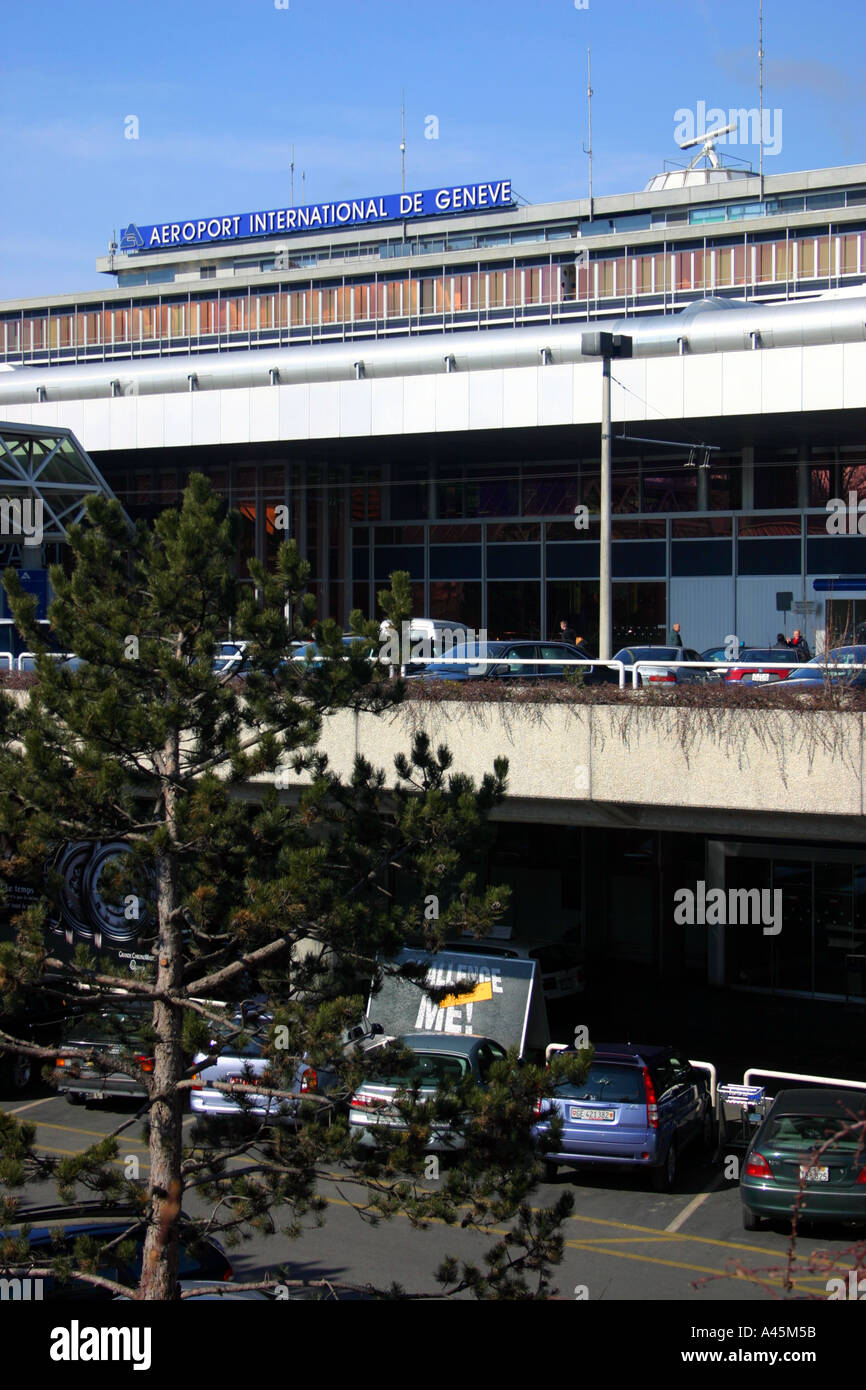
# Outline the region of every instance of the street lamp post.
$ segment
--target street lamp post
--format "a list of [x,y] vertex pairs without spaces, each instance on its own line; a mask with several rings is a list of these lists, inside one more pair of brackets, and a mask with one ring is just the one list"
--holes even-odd
[[611,507],[611,385],[610,362],[613,357],[630,357],[632,353],[632,337],[608,332],[582,333],[581,350],[583,356],[602,357],[601,477],[600,484],[599,646],[598,655],[600,661],[610,660],[612,655],[612,576]]

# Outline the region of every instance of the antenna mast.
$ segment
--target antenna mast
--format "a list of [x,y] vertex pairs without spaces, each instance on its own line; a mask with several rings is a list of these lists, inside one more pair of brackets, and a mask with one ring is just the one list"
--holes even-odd
[[591,222],[593,215],[593,193],[592,170],[592,143],[591,120],[591,104],[593,92],[591,85],[591,50],[587,48],[587,89],[588,111],[588,145],[583,145],[584,152],[588,155],[589,175],[589,219]]
[[401,90],[401,142],[400,146],[401,156],[401,191],[405,193],[405,152],[406,148],[405,137],[405,89]]
[[759,0],[759,48],[758,52],[759,62],[759,119],[760,123],[759,144],[759,177],[760,197],[763,202],[764,190],[763,159],[763,60],[764,56],[763,43],[763,0]]

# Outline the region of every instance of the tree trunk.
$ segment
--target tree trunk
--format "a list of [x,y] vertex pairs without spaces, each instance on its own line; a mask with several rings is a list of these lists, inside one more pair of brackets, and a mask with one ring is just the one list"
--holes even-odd
[[[182,1145],[182,1094],[175,1087],[183,1075],[182,1010],[157,1000],[154,1005],[153,1025],[156,1037],[151,1092],[156,1098],[149,1112],[150,1127],[149,1144],[151,1198],[150,1219],[144,1244],[140,1297],[149,1300],[171,1300],[177,1297],[178,1248],[177,1243],[177,1219],[180,1212],[183,1187],[181,1179]],[[159,991],[180,992],[183,977],[182,924],[177,908],[176,860],[170,850],[157,861],[157,905],[159,929],[156,984]],[[165,824],[173,841],[175,837],[175,788],[165,783]],[[176,746],[167,759],[169,774],[178,766]]]

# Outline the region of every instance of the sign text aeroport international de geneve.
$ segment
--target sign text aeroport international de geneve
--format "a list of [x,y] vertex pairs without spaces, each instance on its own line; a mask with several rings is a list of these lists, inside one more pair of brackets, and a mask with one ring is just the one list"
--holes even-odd
[[320,228],[363,225],[420,216],[433,216],[460,211],[511,206],[513,201],[510,179],[497,182],[465,184],[423,191],[371,197],[211,218],[200,218],[142,226],[131,223],[122,230],[119,248],[123,252],[182,245],[195,245]]

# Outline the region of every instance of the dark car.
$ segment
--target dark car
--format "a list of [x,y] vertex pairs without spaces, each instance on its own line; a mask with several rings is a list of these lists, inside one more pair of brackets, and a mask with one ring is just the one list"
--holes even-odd
[[[446,1036],[433,1032],[406,1034],[399,1039],[400,1044],[413,1055],[412,1061],[398,1075],[393,1074],[393,1065],[384,1066],[365,1081],[354,1093],[349,1103],[349,1130],[361,1146],[375,1149],[383,1131],[403,1135],[407,1129],[406,1116],[401,1112],[400,1095],[412,1092],[422,1104],[431,1102],[443,1085],[470,1081],[481,1088],[488,1084],[491,1066],[507,1057],[506,1050],[494,1040],[480,1036]],[[427,1152],[452,1153],[465,1147],[466,1141],[461,1119],[443,1119],[432,1124],[425,1148]]]
[[431,661],[420,675],[411,676],[407,679],[461,681],[487,679],[522,681],[562,680],[568,672],[588,685],[601,684],[618,684],[617,670],[594,664],[580,664],[586,661],[573,644],[525,639],[458,644],[451,650],[450,659]]
[[758,1230],[765,1219],[792,1218],[799,1192],[804,1191],[799,1210],[803,1218],[826,1221],[866,1223],[866,1134],[862,1128],[847,1132],[851,1125],[866,1120],[866,1092],[823,1087],[780,1091],[749,1146],[740,1180],[743,1224],[746,1230]]
[[[539,1118],[533,1132],[542,1150],[547,1177],[552,1178],[560,1165],[578,1168],[597,1165],[648,1170],[656,1191],[672,1191],[682,1151],[696,1140],[708,1151],[713,1147],[715,1133],[713,1107],[707,1074],[693,1066],[684,1050],[670,1045],[597,1044],[585,1081],[559,1083],[553,1097],[539,1101]],[[550,1118],[555,1114],[561,1120],[561,1133],[556,1147],[552,1148]],[[577,1055],[574,1049],[564,1049],[564,1055]]]
[[765,648],[747,648],[740,653],[735,664],[725,673],[725,681],[730,682],[741,682],[745,685],[774,683],[787,677],[800,664],[804,664],[807,658],[796,649],[788,647],[769,647]]
[[[65,1094],[69,1102],[101,1101],[110,1098],[147,1098],[145,1076],[153,1071],[152,1004],[140,1004],[130,999],[110,1008],[102,1008],[95,1014],[86,1014],[65,1025],[56,1061],[55,1079],[58,1093]],[[69,1049],[87,1049],[92,1055],[87,1059]],[[124,1070],[117,1069],[117,1063],[124,1063]]]
[[[633,671],[637,669],[636,686],[662,684],[703,683],[707,678],[707,671],[690,666],[678,665],[685,662],[700,662],[702,658],[697,652],[691,649],[663,646],[635,646],[621,649],[616,653],[614,659],[626,665],[626,685],[631,684]],[[654,663],[649,666],[642,663]]]
[[801,693],[825,688],[825,686],[859,688],[866,686],[866,646],[835,647],[819,658],[814,658],[790,672],[784,683],[785,691],[794,689]]
[[[23,1042],[43,1047],[58,1044],[70,1006],[62,996],[39,992],[17,1004],[0,1009],[0,1031]],[[0,1050],[0,1095],[7,1091],[22,1092],[27,1089],[34,1075],[38,1073],[42,1064],[39,1060],[24,1055]]]
[[[16,1264],[7,1256],[7,1264],[0,1263],[0,1276],[6,1279],[7,1297],[13,1280],[31,1280],[26,1292],[19,1286],[18,1297],[33,1298],[32,1281],[41,1280],[36,1297],[44,1300],[107,1301],[116,1297],[110,1289],[76,1280],[62,1283],[50,1268],[50,1262],[59,1257],[74,1257],[76,1241],[83,1238],[108,1243],[119,1242],[97,1263],[96,1274],[128,1286],[138,1285],[147,1223],[130,1207],[116,1204],[110,1207],[96,1202],[83,1202],[78,1205],[19,1209],[20,1225],[31,1227],[26,1237],[32,1263]],[[191,1222],[181,1213],[176,1229],[178,1234],[178,1272],[181,1286],[193,1281],[224,1282],[232,1279],[232,1267],[221,1245],[211,1237],[197,1236]],[[15,1238],[21,1234],[20,1226],[0,1230],[0,1239]],[[131,1251],[123,1249],[127,1241],[132,1242]]]
[[[730,646],[726,644],[707,649],[701,653],[700,659],[705,661],[720,662],[729,662],[737,658],[729,656]],[[750,645],[737,637],[737,655]]]

